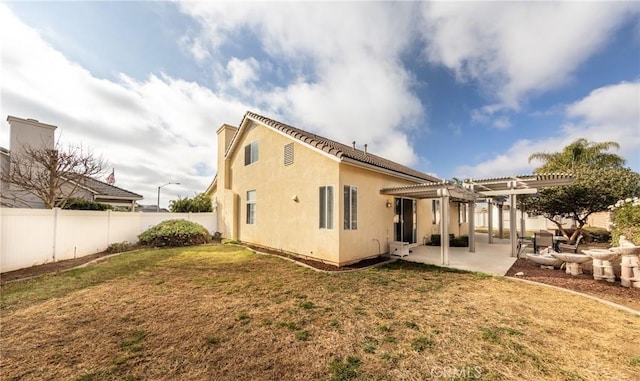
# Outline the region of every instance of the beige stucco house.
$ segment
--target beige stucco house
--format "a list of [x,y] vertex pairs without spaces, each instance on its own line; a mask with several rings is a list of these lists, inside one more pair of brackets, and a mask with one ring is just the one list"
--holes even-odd
[[[218,215],[218,228],[223,237],[303,256],[340,266],[388,253],[400,242],[419,245],[441,230],[439,200],[411,198],[383,194],[385,189],[401,189],[420,184],[443,183],[439,179],[367,152],[367,146],[346,145],[296,128],[248,111],[239,126],[222,125],[217,131],[218,141],[217,175],[207,190],[212,199]],[[448,232],[457,235],[468,234],[467,217],[467,203],[451,201],[448,206],[449,221]]]

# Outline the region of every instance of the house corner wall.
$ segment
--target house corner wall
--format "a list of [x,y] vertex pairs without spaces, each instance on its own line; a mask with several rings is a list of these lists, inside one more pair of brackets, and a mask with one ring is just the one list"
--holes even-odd
[[230,182],[228,170],[229,164],[225,154],[238,128],[224,123],[217,131],[217,184],[213,199],[216,203],[217,221],[218,230],[224,238],[234,239],[238,239],[237,230],[237,196],[230,189]]

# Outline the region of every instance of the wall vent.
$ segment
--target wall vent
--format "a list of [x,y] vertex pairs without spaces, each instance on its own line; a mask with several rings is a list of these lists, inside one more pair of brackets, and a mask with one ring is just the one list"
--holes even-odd
[[293,143],[289,143],[284,146],[284,165],[287,166],[293,164],[294,160],[294,145]]

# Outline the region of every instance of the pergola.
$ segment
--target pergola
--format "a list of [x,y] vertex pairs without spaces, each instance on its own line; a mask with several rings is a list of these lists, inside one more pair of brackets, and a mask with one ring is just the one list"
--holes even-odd
[[[487,201],[490,205],[493,198],[501,198],[506,196],[510,197],[510,224],[511,256],[517,256],[517,236],[512,233],[517,231],[516,222],[516,203],[518,194],[536,194],[539,188],[566,185],[570,185],[574,179],[568,174],[536,174],[476,180],[470,178],[461,183],[456,183],[447,181],[436,183],[428,183],[381,189],[380,194],[417,199],[440,199],[440,214],[441,252],[441,260],[443,265],[449,265],[449,244],[448,240],[449,214],[449,201],[468,203],[469,252],[475,252],[475,223],[474,219],[475,203],[479,201]],[[489,243],[493,243],[492,231],[493,227],[492,216],[492,208],[489,207]],[[524,230],[520,233],[524,236]]]

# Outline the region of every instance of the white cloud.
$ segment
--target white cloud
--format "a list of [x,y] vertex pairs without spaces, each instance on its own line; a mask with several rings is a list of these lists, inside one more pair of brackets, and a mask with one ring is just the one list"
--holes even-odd
[[230,76],[229,85],[230,85],[237,90],[241,90],[247,86],[252,87],[254,82],[258,79],[258,72],[260,68],[259,62],[253,57],[243,60],[233,57],[227,64],[227,70]]
[[[431,62],[441,64],[453,70],[461,81],[478,81],[484,89],[504,106],[517,110],[529,96],[557,88],[567,83],[578,66],[598,50],[624,18],[638,13],[638,6],[631,2],[595,2],[591,3],[551,2],[488,2],[464,3],[437,2],[423,4],[423,37],[427,43],[426,55]],[[492,110],[478,110],[484,112]]]
[[628,164],[639,170],[640,166],[640,81],[634,82],[625,82],[596,89],[583,99],[568,106],[566,110],[566,115],[574,120],[563,127],[563,132],[569,136],[578,137],[584,136],[593,141],[617,141],[621,146],[618,154],[627,158]]
[[[423,106],[412,90],[414,78],[401,64],[400,57],[410,42],[414,19],[411,4],[359,3],[252,3],[250,7],[233,3],[184,2],[180,4],[181,9],[200,23],[202,32],[198,40],[207,45],[213,56],[226,44],[233,45],[237,39],[256,38],[267,57],[297,74],[297,78],[285,85],[271,86],[270,79],[265,74],[256,79],[257,71],[240,70],[233,59],[227,64],[248,75],[249,80],[260,82],[264,86],[253,94],[255,99],[263,100],[260,106],[284,121],[343,142],[357,141],[359,145],[368,143],[370,151],[409,165],[419,161],[407,135],[423,116]],[[238,82],[242,82],[243,76],[239,75]]]
[[[194,192],[204,191],[215,173],[216,155],[216,130],[222,123],[239,121],[248,107],[232,99],[225,99],[196,83],[175,79],[163,74],[150,76],[144,80],[136,80],[121,73],[118,83],[94,77],[89,71],[70,61],[44,41],[38,32],[27,26],[11,13],[5,5],[0,5],[0,36],[19,35],[21,39],[3,38],[1,76],[2,84],[2,114],[35,119],[58,126],[63,144],[72,143],[92,148],[95,153],[104,156],[116,170],[116,185],[145,196],[143,203],[155,203],[157,186],[168,181],[179,181],[182,185],[163,190],[166,200],[178,194],[191,197]],[[8,124],[4,122],[0,131],[0,145],[8,147]]]
[[503,130],[511,127],[511,123],[509,118],[507,117],[500,117],[493,122],[493,126],[497,129]]
[[504,152],[495,154],[495,157],[473,166],[460,166],[455,171],[455,176],[481,178],[531,173],[540,163],[536,162],[528,163],[528,157],[535,152],[557,152],[572,142],[580,138],[598,142],[607,141],[614,141],[620,144],[620,151],[616,153],[627,159],[627,164],[637,171],[640,167],[640,82],[623,82],[618,84],[603,87],[593,90],[588,96],[567,106],[565,114],[567,121],[558,131],[557,135],[534,141],[530,140],[519,140]]

